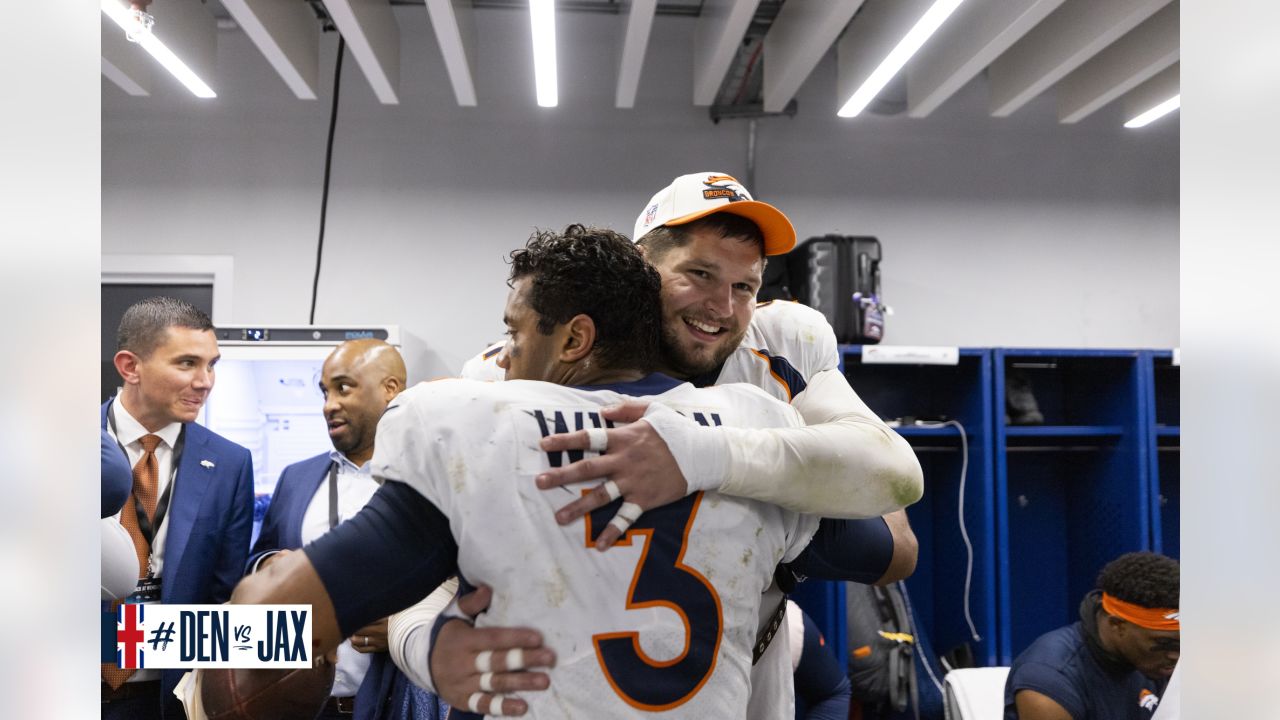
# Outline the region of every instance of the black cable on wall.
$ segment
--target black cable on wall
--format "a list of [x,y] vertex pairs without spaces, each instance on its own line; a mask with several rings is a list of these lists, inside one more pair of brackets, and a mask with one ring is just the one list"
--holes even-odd
[[345,52],[345,41],[340,34],[332,95],[332,105],[327,140],[318,243],[308,324],[314,324],[326,222],[334,139],[339,99],[340,80],[343,60]]

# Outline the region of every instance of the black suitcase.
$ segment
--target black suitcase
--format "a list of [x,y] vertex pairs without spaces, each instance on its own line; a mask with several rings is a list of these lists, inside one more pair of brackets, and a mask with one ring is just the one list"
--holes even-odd
[[877,237],[826,235],[807,239],[786,256],[788,287],[797,300],[821,312],[831,324],[840,343],[863,344],[878,344],[884,336],[884,307],[881,296],[880,275],[881,248]]

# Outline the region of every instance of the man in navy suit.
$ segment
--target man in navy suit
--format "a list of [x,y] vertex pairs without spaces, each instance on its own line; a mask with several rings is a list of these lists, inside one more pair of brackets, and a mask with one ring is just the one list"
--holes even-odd
[[[246,571],[252,572],[323,535],[334,526],[359,511],[379,487],[370,472],[377,424],[388,403],[406,386],[406,368],[397,349],[380,340],[363,339],[344,342],[329,355],[322,368],[320,387],[325,399],[324,412],[334,450],[288,466],[281,474]],[[386,618],[357,631],[339,647],[334,687],[322,718],[396,716],[403,703],[407,682],[388,659]]]
[[[175,604],[221,603],[227,601],[247,559],[253,512],[252,460],[249,451],[194,423],[215,382],[214,367],[220,355],[209,316],[184,301],[156,296],[135,304],[126,311],[119,326],[114,364],[123,382],[122,392],[101,407],[101,424],[124,451],[133,470],[133,489],[117,517],[133,538],[139,564],[138,587],[130,601]],[[102,718],[175,720],[186,716],[172,692],[183,670],[153,670],[125,671],[103,664]]]

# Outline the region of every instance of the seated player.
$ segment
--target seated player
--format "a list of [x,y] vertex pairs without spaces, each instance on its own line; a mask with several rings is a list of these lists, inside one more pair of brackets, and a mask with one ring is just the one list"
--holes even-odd
[[[295,554],[284,557],[240,584],[234,602],[312,602],[315,651],[324,653],[359,625],[406,606],[436,586],[450,570],[444,557],[456,552],[463,576],[494,588],[484,624],[532,624],[546,629],[546,646],[558,656],[555,687],[528,700],[533,717],[639,717],[662,711],[673,717],[742,717],[746,708],[757,614],[777,562],[792,559],[808,540],[818,521],[759,502],[700,492],[642,516],[619,500],[577,522],[559,526],[550,513],[564,493],[592,492],[595,482],[551,495],[535,488],[533,477],[577,455],[538,450],[540,438],[569,427],[604,428],[599,409],[630,397],[651,397],[703,424],[752,427],[799,425],[795,410],[750,386],[734,385],[700,390],[648,371],[657,356],[659,278],[624,236],[572,226],[563,236],[545,233],[513,255],[512,288],[505,317],[511,335],[501,359],[511,379],[547,379],[557,383],[438,381],[407,390],[391,404],[379,425],[373,472],[386,482],[362,512]],[[603,554],[591,549],[605,525],[623,531],[621,545]],[[470,708],[498,715],[502,704],[486,693],[475,693]]]
[[1179,657],[1179,568],[1176,560],[1146,551],[1124,554],[1106,565],[1097,577],[1098,588],[1086,595],[1080,607],[1080,621],[1041,636],[1014,660],[1005,688],[1005,720],[1150,720]]

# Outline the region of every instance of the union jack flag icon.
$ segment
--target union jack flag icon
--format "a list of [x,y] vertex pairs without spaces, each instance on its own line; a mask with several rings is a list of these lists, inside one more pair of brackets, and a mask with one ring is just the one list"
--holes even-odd
[[143,649],[145,634],[142,626],[144,622],[144,604],[124,603],[116,609],[116,619],[117,665],[124,669],[140,669],[145,667]]

